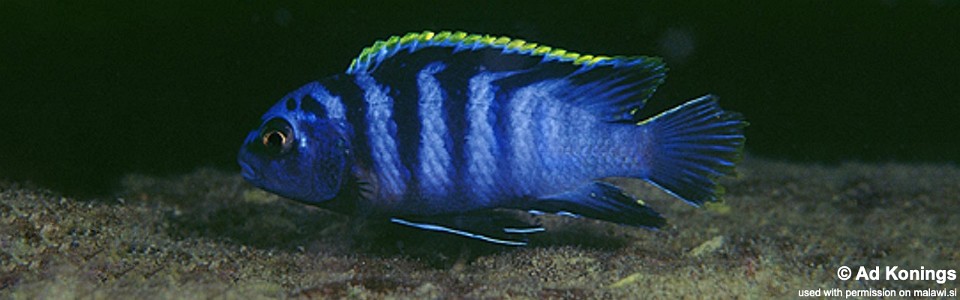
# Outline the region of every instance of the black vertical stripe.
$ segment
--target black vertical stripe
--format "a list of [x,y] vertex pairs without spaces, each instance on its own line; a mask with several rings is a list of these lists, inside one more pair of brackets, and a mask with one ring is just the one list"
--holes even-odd
[[[395,126],[391,131],[395,133],[399,158],[402,165],[413,174],[419,165],[417,160],[419,149],[420,130],[422,126],[418,111],[419,107],[418,103],[419,93],[416,79],[417,69],[406,68],[400,73],[378,74],[373,77],[380,85],[388,90],[388,94],[393,100],[393,109],[392,116]],[[407,186],[408,192],[413,192],[418,184],[416,176],[411,176]]]
[[353,137],[351,143],[356,162],[362,166],[368,168],[372,167],[372,160],[368,136],[367,138],[368,125],[366,121],[366,106],[364,102],[364,91],[355,83],[354,76],[343,75],[339,75],[320,82],[329,89],[332,95],[341,97],[346,110],[346,116],[348,123],[352,126],[352,130]]
[[[465,144],[465,137],[467,133],[468,123],[466,119],[466,113],[469,96],[469,80],[476,72],[466,72],[461,68],[448,68],[435,75],[445,92],[445,100],[442,107],[445,117],[449,137],[451,142],[446,144],[446,150],[450,153],[451,163],[457,170],[461,170],[465,168],[467,163],[463,151]],[[456,178],[453,178],[457,186],[456,190],[462,188],[463,179],[458,177],[461,172],[453,173]]]

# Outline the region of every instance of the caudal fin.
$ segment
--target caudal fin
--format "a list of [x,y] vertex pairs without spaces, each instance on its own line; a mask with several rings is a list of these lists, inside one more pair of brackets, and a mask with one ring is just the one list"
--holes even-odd
[[747,124],[741,114],[721,110],[714,95],[706,95],[683,104],[640,123],[641,126],[649,126],[648,130],[652,143],[647,147],[648,168],[644,179],[669,193],[689,203],[698,206],[704,203],[717,201],[724,191],[716,182],[717,177],[733,174],[735,163],[740,159],[745,139],[743,129]]

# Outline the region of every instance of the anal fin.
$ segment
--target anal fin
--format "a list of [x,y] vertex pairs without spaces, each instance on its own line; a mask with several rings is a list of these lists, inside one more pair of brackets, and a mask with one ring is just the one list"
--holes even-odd
[[562,215],[576,215],[627,225],[657,229],[665,224],[665,219],[657,212],[623,192],[620,188],[605,182],[593,182],[574,190],[540,198],[532,201],[526,209],[530,211],[547,212]]

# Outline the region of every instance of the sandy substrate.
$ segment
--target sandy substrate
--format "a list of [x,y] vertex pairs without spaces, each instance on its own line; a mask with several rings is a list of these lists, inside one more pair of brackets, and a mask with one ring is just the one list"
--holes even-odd
[[836,274],[841,265],[853,268],[897,266],[901,269],[960,269],[960,170],[956,166],[852,163],[835,166],[799,165],[747,158],[739,169],[740,177],[725,180],[726,202],[701,209],[690,207],[636,180],[616,180],[669,218],[669,225],[657,232],[594,221],[555,217],[539,217],[550,231],[531,237],[532,246],[516,248],[495,246],[454,237],[362,221],[287,201],[254,189],[236,174],[203,169],[174,179],[129,175],[114,198],[80,199],[16,183],[0,181],[0,296],[19,298],[81,297],[108,298],[265,298],[288,297],[327,298],[450,298],[529,297],[538,298],[711,297],[726,298],[739,295],[763,297],[797,297],[801,289],[883,290],[955,290],[960,281],[912,280],[840,280]]

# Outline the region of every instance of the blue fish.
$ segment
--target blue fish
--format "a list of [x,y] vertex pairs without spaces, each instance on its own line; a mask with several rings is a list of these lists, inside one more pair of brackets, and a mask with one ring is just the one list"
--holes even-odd
[[590,56],[506,37],[455,32],[424,31],[377,41],[355,58],[345,73],[311,82],[285,96],[263,115],[261,125],[247,136],[238,156],[243,177],[255,186],[287,198],[339,212],[506,245],[525,245],[525,235],[545,231],[537,224],[512,223],[498,214],[507,209],[590,218],[639,227],[658,228],[666,223],[660,214],[620,189],[599,179],[610,177],[637,177],[694,206],[717,200],[722,191],[715,179],[732,174],[743,149],[745,121],[740,114],[722,110],[712,94],[697,98],[645,120],[638,117],[647,100],[664,80],[667,69],[659,58],[640,56]]

